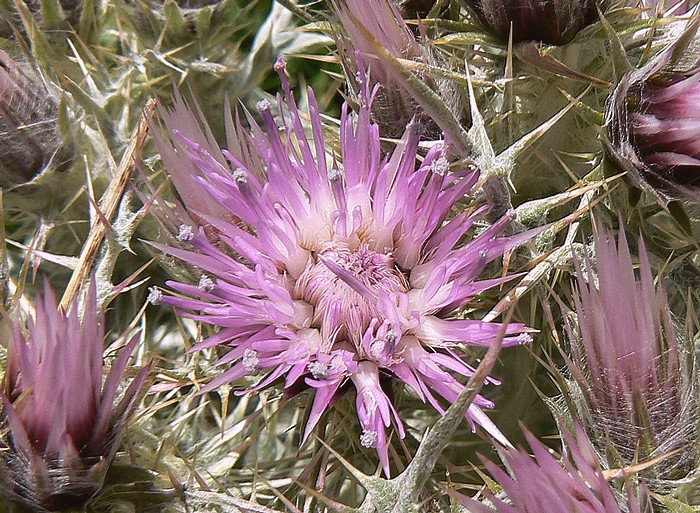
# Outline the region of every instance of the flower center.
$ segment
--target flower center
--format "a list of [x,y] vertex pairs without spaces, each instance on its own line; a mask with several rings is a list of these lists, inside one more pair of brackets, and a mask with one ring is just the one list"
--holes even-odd
[[295,296],[311,304],[314,308],[313,326],[321,329],[323,341],[333,341],[346,339],[359,347],[360,340],[374,317],[381,322],[385,320],[378,303],[384,293],[404,292],[408,290],[407,280],[396,266],[393,257],[389,254],[375,252],[363,245],[354,251],[344,247],[337,247],[323,251],[315,263],[304,271],[295,285]]

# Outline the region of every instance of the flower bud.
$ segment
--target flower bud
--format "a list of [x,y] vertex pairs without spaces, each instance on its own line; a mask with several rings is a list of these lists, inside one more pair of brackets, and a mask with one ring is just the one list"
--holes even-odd
[[623,78],[609,104],[607,114],[609,133],[608,151],[611,157],[630,177],[638,185],[666,203],[671,199],[682,198],[700,201],[700,68],[686,72],[671,71],[671,72],[652,70],[634,70]]
[[19,323],[15,323],[13,336],[8,349],[8,361],[3,383],[0,440],[0,495],[33,511],[52,511],[80,504],[95,494],[102,486],[105,474],[112,460],[149,370],[148,366],[141,368],[114,408],[119,383],[139,337],[133,337],[116,359],[104,383],[102,357],[104,333],[104,317],[97,312],[94,283],[86,297],[82,323],[75,307],[66,315],[57,306],[55,298],[47,285],[44,297],[37,300],[35,319],[30,324],[26,336]]
[[627,464],[665,456],[658,464],[644,472],[656,490],[666,485],[667,481],[682,478],[694,467],[692,445],[695,438],[698,413],[691,352],[680,343],[673,325],[665,291],[662,286],[655,285],[643,242],[639,244],[639,274],[635,273],[626,239],[622,231],[618,243],[600,228],[594,244],[597,264],[597,287],[589,260],[585,272],[576,261],[578,292],[574,296],[577,319],[577,326],[567,322],[573,357],[568,364],[581,398],[577,403],[579,415],[601,454],[615,454]]
[[28,182],[38,175],[57,153],[61,145],[61,138],[57,121],[57,105],[54,99],[41,84],[29,77],[16,62],[0,49],[0,186],[12,186]]
[[560,45],[569,41],[583,28],[591,23],[597,18],[596,6],[597,0],[466,0],[467,4],[473,9],[485,27],[497,37],[503,40],[508,40],[512,26],[513,43],[532,40],[555,45]]
[[[346,33],[346,37],[336,36],[336,43],[352,95],[358,100],[363,90],[373,90],[376,85],[381,84],[374,97],[372,115],[385,137],[400,138],[407,124],[413,119],[421,123],[426,128],[421,139],[428,140],[442,138],[442,132],[437,122],[430,117],[420,102],[416,100],[392,72],[388,64],[375,55],[374,45],[378,44],[396,58],[413,62],[420,66],[441,66],[440,57],[426,44],[417,38],[403,19],[397,5],[388,0],[349,0],[341,4],[335,4],[338,17]],[[461,92],[452,81],[434,78],[425,73],[415,72],[461,122],[467,117]],[[364,83],[365,79],[371,83]]]
[[510,503],[493,496],[487,490],[486,495],[493,508],[453,491],[457,501],[469,511],[483,513],[620,513],[652,513],[644,484],[636,495],[629,486],[626,500],[621,508],[614,490],[608,482],[593,447],[578,423],[574,423],[576,437],[564,426],[562,430],[562,437],[566,451],[560,462],[545,445],[529,432],[525,432],[533,457],[523,449],[496,447],[505,470],[482,457],[487,470],[506,495]]

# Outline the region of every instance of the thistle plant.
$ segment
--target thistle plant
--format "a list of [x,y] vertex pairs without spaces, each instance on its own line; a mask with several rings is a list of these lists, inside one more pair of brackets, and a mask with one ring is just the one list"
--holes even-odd
[[[396,513],[580,511],[613,513],[650,511],[645,491],[671,512],[697,507],[697,379],[692,347],[698,344],[697,294],[700,272],[695,141],[698,47],[696,1],[495,0],[185,1],[0,0],[0,157],[3,240],[0,251],[1,364],[7,375],[1,419],[0,492],[21,510],[63,509],[92,512],[346,511]],[[623,236],[597,231],[595,245],[585,243],[596,226],[590,212],[605,226],[616,226],[617,212],[640,243],[629,249]],[[137,363],[147,354],[156,361],[147,401],[137,401],[146,372]],[[49,291],[34,302],[34,290],[48,281],[62,294],[59,307]],[[527,425],[531,456],[510,447],[524,441],[518,424]],[[501,464],[488,463],[486,477],[477,454],[502,454]],[[556,420],[584,426],[554,438]],[[140,325],[141,343],[119,337]],[[7,326],[19,310],[31,322]],[[105,336],[122,351],[102,353]],[[96,288],[78,308],[93,275]],[[573,296],[571,312],[555,307]]]
[[99,491],[133,413],[150,368],[146,366],[138,371],[126,390],[119,394],[120,383],[127,368],[129,358],[139,339],[138,335],[132,337],[116,358],[104,383],[102,355],[105,328],[103,315],[97,311],[94,283],[84,298],[82,321],[77,303],[66,314],[58,309],[56,298],[48,284],[36,303],[36,318],[32,320],[26,330],[20,321],[14,322],[14,332],[8,348],[8,359],[4,377],[2,417],[3,427],[0,467],[2,471],[1,496],[32,511],[52,511],[82,504]]
[[[222,345],[231,348],[216,365],[234,364],[201,388],[203,393],[248,376],[261,376],[251,391],[261,390],[283,377],[286,390],[300,385],[313,391],[314,401],[304,433],[305,440],[327,410],[352,385],[356,391],[357,412],[362,430],[361,445],[377,449],[385,474],[390,474],[387,428],[393,424],[400,438],[404,436],[403,423],[390,397],[392,381],[401,381],[440,412],[444,411],[438,397],[452,402],[464,387],[449,371],[468,377],[474,370],[464,362],[460,344],[486,347],[497,335],[501,325],[451,315],[478,293],[507,282],[510,276],[489,280],[477,280],[487,264],[532,236],[532,231],[509,237],[498,237],[513,218],[503,218],[459,248],[455,243],[466,235],[486,206],[450,219],[451,208],[477,183],[478,169],[450,170],[448,147],[435,145],[417,166],[416,159],[421,126],[412,122],[391,155],[381,154],[378,127],[369,120],[376,87],[371,89],[363,68],[358,78],[363,85],[359,112],[352,115],[344,105],[340,129],[340,163],[329,163],[313,90],[308,90],[312,139],[308,138],[284,72],[285,64],[278,59],[276,66],[283,81],[288,115],[279,114],[285,138],[281,136],[269,102],[259,104],[265,133],[253,122],[252,134],[240,141],[234,138],[244,132],[229,118],[229,148],[251,147],[249,154],[215,150],[202,131],[186,121],[193,115],[179,110],[164,114],[165,135],[156,141],[183,199],[188,217],[177,233],[179,248],[155,243],[155,247],[203,270],[198,284],[167,282],[173,293],[152,290],[151,302],[177,307],[181,314],[222,328],[219,332],[193,347],[194,351]],[[466,414],[473,427],[477,423],[504,444],[509,443],[482,410],[494,405],[479,395]],[[530,340],[525,325],[514,323],[507,326],[505,345],[523,344]],[[201,209],[205,203],[225,213],[216,217]],[[282,113],[286,108],[280,96],[278,106]],[[187,199],[200,198],[190,207]],[[187,124],[189,133],[179,132]]]

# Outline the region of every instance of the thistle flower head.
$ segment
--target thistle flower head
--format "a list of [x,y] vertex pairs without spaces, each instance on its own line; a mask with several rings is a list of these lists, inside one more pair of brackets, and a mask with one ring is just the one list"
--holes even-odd
[[581,428],[576,425],[576,439],[564,428],[563,433],[567,454],[560,463],[545,445],[530,433],[525,433],[534,457],[524,451],[513,448],[499,448],[498,453],[508,472],[491,462],[485,461],[487,469],[508,497],[508,503],[495,497],[488,497],[495,507],[489,507],[472,499],[461,496],[457,499],[473,513],[621,513],[640,513],[648,510],[644,502],[635,497],[629,487],[626,509],[621,509],[615,493],[605,478],[592,445]]
[[61,139],[56,118],[58,107],[52,96],[48,94],[45,88],[26,74],[19,65],[0,49],[0,155],[0,186],[8,186],[20,184],[30,181],[41,171],[60,149]]
[[682,198],[700,201],[700,146],[698,139],[700,126],[700,67],[684,72],[665,69],[671,60],[676,47],[675,43],[642,69],[631,71],[623,77],[608,103],[606,119],[609,140],[605,143],[609,154],[613,159],[639,187],[651,193],[665,204],[671,199]]
[[[662,286],[655,287],[643,240],[639,244],[639,276],[635,275],[624,231],[620,233],[619,244],[599,227],[595,242],[597,269],[597,287],[589,260],[585,273],[576,262],[578,292],[574,297],[579,329],[567,324],[574,358],[568,363],[580,389],[585,403],[581,416],[594,441],[603,453],[607,442],[611,444],[627,464],[663,455],[692,442],[696,433],[697,414],[694,385],[684,353],[677,340],[665,292]],[[688,471],[688,462],[692,463],[692,451],[688,450],[675,457],[665,459],[654,468],[659,476],[669,478]]]
[[[407,124],[413,119],[421,123],[424,128],[423,139],[439,139],[442,135],[437,124],[405,88],[385,61],[374,56],[378,44],[395,57],[426,65],[439,65],[438,59],[428,46],[419,41],[403,19],[396,4],[390,0],[349,0],[334,3],[336,13],[345,31],[345,35],[336,35],[336,43],[351,92],[359,101],[363,96],[363,91],[367,86],[359,80],[370,80],[370,88],[378,84],[382,85],[376,93],[373,104],[372,115],[385,137],[399,138]],[[439,80],[426,75],[421,77],[444,102],[457,118],[464,118],[460,92],[449,80]],[[369,74],[362,71],[366,65],[369,69]]]
[[507,41],[512,29],[513,43],[532,40],[555,45],[560,45],[568,42],[583,28],[593,22],[597,17],[596,4],[603,3],[596,0],[466,0],[467,4],[472,8],[486,28],[499,38]]
[[[484,208],[452,217],[453,206],[474,186],[479,172],[471,168],[452,173],[431,171],[448,150],[435,146],[417,163],[419,133],[415,124],[409,125],[394,152],[386,156],[381,153],[378,127],[369,120],[374,93],[364,80],[363,100],[356,115],[343,106],[340,130],[342,166],[327,156],[321,122],[312,90],[308,90],[312,139],[307,135],[280,63],[288,113],[275,119],[269,104],[260,106],[265,132],[252,121],[252,132],[244,141],[234,140],[234,129],[229,130],[229,147],[250,149],[237,155],[225,150],[214,155],[194,140],[176,132],[171,139],[159,138],[160,150],[176,185],[181,175],[197,169],[189,183],[197,185],[197,194],[227,213],[220,217],[190,211],[203,224],[185,244],[156,247],[202,269],[213,282],[206,288],[179,282],[168,283],[180,295],[163,294],[158,301],[176,307],[194,319],[221,327],[220,332],[192,348],[198,350],[222,344],[232,348],[218,364],[234,364],[202,388],[204,392],[249,375],[263,376],[253,390],[262,389],[282,377],[286,388],[299,383],[313,391],[314,399],[304,437],[308,436],[323,414],[352,383],[357,393],[357,410],[362,428],[361,445],[376,448],[387,474],[389,470],[387,428],[393,424],[403,437],[403,425],[387,391],[393,378],[405,382],[423,400],[444,411],[438,396],[451,402],[464,387],[453,375],[471,376],[473,370],[465,361],[461,343],[487,347],[498,334],[499,324],[450,316],[477,294],[510,279],[476,280],[486,265],[531,236],[529,232],[510,238],[497,237],[513,218],[503,218],[462,247],[456,247]],[[469,410],[468,421],[479,423],[499,439],[506,441],[482,410],[493,405],[480,395]],[[514,336],[529,330],[519,323],[507,327],[506,346],[524,342],[524,337]],[[175,112],[164,113],[167,128],[191,115],[181,103]],[[286,108],[280,96],[278,106],[282,113]]]
[[19,323],[15,324],[13,337],[8,350],[8,363],[4,378],[2,418],[5,427],[1,438],[0,467],[3,476],[0,491],[5,497],[28,507],[33,511],[56,510],[81,503],[93,495],[101,488],[105,473],[115,453],[127,421],[135,405],[137,394],[146,379],[149,367],[142,368],[114,407],[120,381],[138,338],[134,337],[120,353],[103,385],[103,357],[104,319],[97,311],[94,284],[86,297],[82,322],[75,307],[67,315],[58,309],[54,295],[48,286],[36,303],[36,318],[30,322],[26,336]]

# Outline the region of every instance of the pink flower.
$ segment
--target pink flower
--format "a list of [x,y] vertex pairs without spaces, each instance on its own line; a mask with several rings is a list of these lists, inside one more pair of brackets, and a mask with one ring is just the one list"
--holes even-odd
[[139,337],[133,337],[116,359],[104,384],[102,355],[104,335],[104,316],[97,313],[94,283],[86,297],[82,323],[75,305],[67,315],[58,309],[55,297],[47,284],[43,298],[36,300],[36,319],[29,325],[27,337],[19,323],[14,324],[14,335],[8,349],[8,362],[4,379],[2,416],[8,428],[0,440],[4,447],[0,453],[1,493],[11,500],[22,504],[34,511],[53,510],[79,504],[94,495],[102,486],[104,477],[118,447],[122,435],[148,373],[149,365],[140,370],[115,406],[118,386]]
[[[402,421],[385,390],[393,379],[403,380],[422,398],[442,411],[441,400],[451,401],[464,387],[452,374],[468,377],[474,370],[463,361],[462,343],[486,347],[496,338],[500,325],[452,316],[477,294],[511,279],[476,280],[486,265],[533,235],[527,232],[511,238],[498,237],[513,218],[503,218],[464,245],[458,246],[485,207],[453,216],[453,207],[477,183],[478,171],[470,168],[449,173],[446,147],[436,146],[419,162],[417,155],[420,126],[410,124],[392,154],[382,155],[378,127],[369,120],[375,90],[371,92],[364,77],[361,107],[356,115],[343,106],[340,131],[341,165],[327,153],[319,114],[312,90],[308,90],[312,138],[308,138],[280,62],[278,66],[286,93],[286,107],[279,97],[278,109],[289,112],[276,119],[268,102],[260,105],[265,132],[251,120],[252,132],[243,141],[234,137],[243,132],[229,119],[229,147],[249,148],[235,155],[225,150],[216,154],[177,131],[170,139],[160,138],[159,146],[176,185],[183,174],[195,171],[189,183],[197,185],[196,196],[208,198],[208,210],[223,209],[221,217],[190,209],[187,214],[202,224],[185,243],[154,246],[199,268],[212,279],[208,288],[175,281],[167,284],[180,294],[160,294],[159,302],[176,307],[188,317],[221,327],[221,331],[192,348],[196,351],[223,344],[232,348],[217,365],[233,364],[202,388],[203,393],[248,375],[263,375],[254,390],[266,387],[282,377],[286,388],[301,382],[315,393],[305,438],[351,382],[355,386],[363,445],[376,448],[387,475],[389,470],[386,428],[393,424],[403,437]],[[506,444],[504,437],[480,409],[493,405],[480,396],[466,416]],[[528,342],[527,328],[520,324],[509,325],[505,346]],[[192,115],[180,105],[165,117],[168,128]]]

